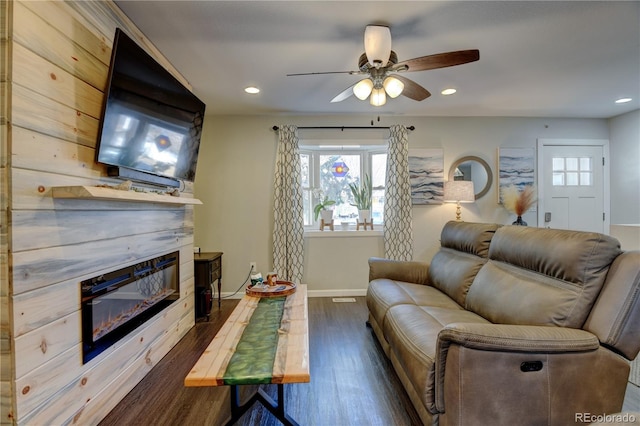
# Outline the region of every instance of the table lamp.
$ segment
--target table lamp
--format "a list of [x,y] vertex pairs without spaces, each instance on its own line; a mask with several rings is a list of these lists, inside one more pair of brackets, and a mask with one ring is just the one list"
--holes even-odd
[[456,216],[456,221],[461,221],[461,212],[460,203],[471,203],[475,201],[474,187],[472,181],[446,181],[444,184],[444,202],[453,202],[457,203]]

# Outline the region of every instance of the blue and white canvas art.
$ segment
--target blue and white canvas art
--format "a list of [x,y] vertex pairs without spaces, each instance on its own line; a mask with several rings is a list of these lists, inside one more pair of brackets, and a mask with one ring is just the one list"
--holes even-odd
[[533,186],[535,183],[535,157],[533,148],[499,148],[499,202],[502,203],[502,188],[512,185],[517,187],[520,192],[527,186]]
[[418,149],[414,150],[410,150],[408,159],[411,190],[412,205],[442,204],[444,197],[444,160],[443,149]]

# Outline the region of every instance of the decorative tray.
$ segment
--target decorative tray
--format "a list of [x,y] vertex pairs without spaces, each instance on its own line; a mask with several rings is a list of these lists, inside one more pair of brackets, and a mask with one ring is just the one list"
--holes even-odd
[[246,292],[247,295],[255,297],[277,297],[286,296],[292,294],[296,291],[296,284],[292,282],[288,281],[276,281],[276,286],[263,285],[265,286],[251,286],[247,287]]

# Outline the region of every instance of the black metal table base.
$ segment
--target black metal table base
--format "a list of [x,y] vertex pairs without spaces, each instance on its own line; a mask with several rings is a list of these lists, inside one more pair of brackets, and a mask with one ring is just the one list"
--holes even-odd
[[296,421],[286,414],[285,409],[284,384],[277,384],[277,401],[275,401],[260,388],[251,397],[248,401],[241,405],[239,396],[238,385],[230,385],[231,419],[225,424],[229,426],[236,423],[245,412],[249,410],[256,401],[260,402],[266,408],[283,424],[287,426],[299,426]]

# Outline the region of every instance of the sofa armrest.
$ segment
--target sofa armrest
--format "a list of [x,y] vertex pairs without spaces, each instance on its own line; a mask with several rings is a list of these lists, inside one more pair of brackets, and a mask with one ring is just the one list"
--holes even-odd
[[438,353],[444,352],[445,357],[447,348],[452,344],[458,344],[466,347],[484,350],[501,351],[534,352],[536,353],[575,352],[595,350],[599,347],[599,341],[595,335],[583,330],[560,327],[523,325],[471,323],[454,323],[446,326],[441,330],[438,336]]
[[421,284],[428,284],[428,276],[429,264],[424,262],[410,261],[399,261],[373,257],[369,259],[369,282],[375,279],[384,278],[399,281]]
[[[454,323],[446,326],[439,332],[435,364],[436,403],[437,409],[444,413],[445,405],[444,387],[447,356],[450,348],[456,345],[466,348],[480,351],[493,353],[497,362],[501,354],[517,353],[524,354],[529,353],[536,356],[543,354],[551,354],[584,353],[596,351],[600,346],[598,338],[593,334],[583,330],[559,327],[497,324],[467,323]],[[455,365],[450,368],[459,368]]]

